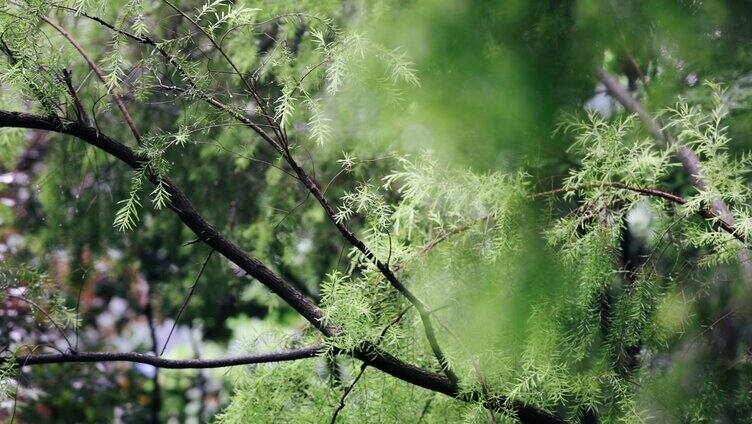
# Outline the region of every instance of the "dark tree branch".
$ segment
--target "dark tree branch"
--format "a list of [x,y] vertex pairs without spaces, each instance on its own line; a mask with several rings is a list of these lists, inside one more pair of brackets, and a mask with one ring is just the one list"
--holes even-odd
[[317,200],[320,204],[331,222],[348,242],[362,253],[367,259],[373,263],[390,284],[394,288],[408,300],[417,310],[424,328],[424,331],[432,351],[438,362],[441,369],[454,385],[458,385],[458,378],[451,368],[438,342],[435,330],[431,321],[428,307],[398,279],[387,263],[382,262],[375,255],[354,233],[346,224],[337,220],[335,211],[324,195],[316,181],[305,172],[287,149],[283,155],[302,183]]
[[[154,40],[147,36],[139,36],[117,28],[113,25],[99,18],[82,13],[81,15],[93,20],[140,43],[151,46],[156,50],[171,64],[177,69],[200,98],[216,108],[228,113],[235,119],[249,127],[278,151],[292,168],[303,184],[322,206],[329,219],[348,242],[362,252],[367,259],[373,263],[391,285],[409,301],[418,311],[426,337],[433,353],[441,369],[449,379],[454,386],[458,385],[458,378],[451,368],[438,342],[435,331],[428,312],[429,308],[399,280],[387,264],[379,260],[373,253],[346,225],[336,219],[334,209],[325,197],[318,184],[296,161],[289,150],[289,144],[283,128],[279,125],[272,125],[275,135],[280,139],[274,141],[259,125],[215,99],[200,91],[191,77],[174,57],[160,47]],[[211,36],[193,20],[188,18],[198,29],[202,31],[219,50],[224,55]],[[257,102],[261,106],[258,94],[254,88],[248,86]],[[185,14],[169,2],[164,1],[172,8],[186,18]],[[239,74],[241,78],[247,84],[246,80]]]
[[[151,349],[155,356],[158,354],[158,343],[153,309],[152,305],[153,301],[151,290],[151,285],[147,283],[147,287],[145,313],[149,330],[152,345]],[[152,423],[157,424],[159,423],[159,414],[160,416],[162,402],[161,397],[161,390],[159,376],[159,368],[156,368],[152,380],[153,385],[151,393],[151,401],[150,405],[151,409],[151,415]]]
[[320,346],[308,347],[268,353],[245,355],[233,357],[216,359],[191,359],[179,360],[163,358],[148,354],[133,352],[81,352],[74,354],[35,354],[18,356],[14,358],[18,366],[26,366],[46,364],[77,363],[122,362],[130,362],[151,365],[158,368],[173,369],[192,369],[217,368],[242,365],[266,363],[290,361],[318,356],[325,352],[325,348]]
[[[160,47],[154,40],[147,36],[139,36],[117,28],[113,25],[97,17],[81,13],[81,15],[93,20],[140,43],[151,46],[156,50],[171,64],[180,72],[189,84],[203,100],[216,108],[228,113],[233,117],[250,128],[276,149],[294,170],[303,184],[319,202],[330,220],[349,243],[363,253],[379,270],[391,285],[407,299],[418,311],[429,345],[441,368],[453,385],[458,385],[457,375],[452,371],[444,354],[439,345],[435,330],[430,319],[429,308],[403,284],[399,280],[387,264],[380,261],[360,239],[343,223],[337,221],[334,210],[322,192],[317,182],[306,173],[293,157],[288,148],[287,138],[279,125],[272,126],[279,140],[275,141],[258,125],[226,105],[200,91],[190,76],[173,56]],[[220,51],[224,55],[211,36],[204,31],[196,22],[189,18],[193,25],[199,28]],[[248,86],[257,102],[261,106],[256,89]],[[169,6],[185,17],[188,16],[166,0]],[[239,74],[241,78],[247,84],[246,80]],[[233,65],[228,57],[228,62]],[[68,7],[60,7],[70,10]]]
[[[604,84],[612,95],[629,111],[636,114],[659,145],[676,143],[669,132],[663,130],[660,125],[642,106],[618,81],[615,77],[603,69],[598,69],[598,74]],[[706,183],[702,173],[702,163],[694,151],[684,146],[680,146],[677,153],[683,167],[692,180],[695,187],[701,191],[706,189]],[[728,207],[722,199],[715,198],[711,201],[710,210],[713,214],[718,216],[725,226],[735,227],[735,220]],[[744,279],[748,284],[752,284],[752,257],[748,249],[744,247],[738,251],[738,258]]]
[[64,68],[62,71],[65,84],[72,99],[76,110],[77,120],[83,122],[87,122],[87,116],[77,92],[73,85],[70,71]]
[[[679,205],[685,205],[688,201],[680,196],[660,189],[636,187],[616,182],[605,182],[607,183],[590,184],[570,189],[566,188],[562,188],[533,194],[533,197],[538,197],[560,193],[568,192],[583,188],[594,187],[609,187],[631,191],[648,196],[660,198]],[[717,213],[710,209],[700,209],[695,212],[705,219],[709,220],[714,227],[724,231],[746,245],[747,241],[745,236],[737,231],[736,227],[729,224],[718,215]]]
[[[343,330],[335,324],[324,322],[323,312],[295,287],[275,274],[263,264],[223,236],[201,216],[182,190],[170,178],[160,178],[150,173],[146,173],[153,184],[161,183],[170,195],[170,209],[205,243],[270,289],[326,336],[334,336]],[[135,169],[140,169],[148,160],[136,154],[129,148],[92,128],[77,122],[60,122],[58,118],[50,118],[19,112],[0,111],[0,128],[9,127],[45,130],[73,136],[109,154]],[[363,347],[354,352],[355,357],[386,373],[411,384],[465,401],[476,402],[481,398],[481,394],[460,392],[460,388],[445,376],[409,364],[385,352],[369,343],[364,343]],[[560,423],[562,419],[548,412],[515,400],[504,399],[504,401],[486,405],[495,409],[515,412],[523,422],[543,422]]]
[[[205,221],[182,190],[170,178],[159,178],[149,172],[149,178],[154,184],[161,183],[170,195],[170,207],[180,218],[200,239],[253,277],[257,279],[284,300],[314,326],[326,335],[334,335],[339,329],[334,326],[324,324],[321,310],[290,284],[277,276],[268,268],[255,258],[247,254],[235,244],[221,235],[215,228]],[[94,128],[75,122],[60,123],[56,120],[26,113],[0,111],[0,127],[11,127],[47,130],[73,136],[108,153],[133,168],[140,169],[148,160],[138,155],[126,146],[111,139]]]

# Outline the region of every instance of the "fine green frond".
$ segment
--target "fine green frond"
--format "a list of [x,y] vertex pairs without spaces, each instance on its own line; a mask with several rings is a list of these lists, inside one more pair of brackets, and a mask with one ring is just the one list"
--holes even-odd
[[305,102],[310,114],[309,125],[310,138],[316,142],[319,146],[323,146],[328,140],[331,135],[332,131],[330,123],[331,119],[327,117],[324,111],[320,100],[316,99],[309,99]]
[[275,119],[281,128],[285,128],[295,110],[295,103],[297,99],[293,96],[295,87],[296,86],[291,84],[285,86],[281,96],[276,100],[275,113]]
[[122,53],[125,43],[122,36],[114,34],[109,44],[109,52],[102,61],[102,69],[104,73],[105,86],[109,92],[116,92],[121,86],[122,79],[124,76],[124,69],[123,71],[124,60]]
[[404,51],[397,49],[391,50],[381,49],[381,55],[386,63],[389,70],[388,78],[395,84],[402,81],[415,86],[419,86],[420,84],[416,72],[415,66]]
[[125,232],[134,229],[139,219],[139,209],[141,205],[139,198],[145,177],[143,169],[136,171],[131,181],[131,188],[127,198],[119,201],[120,208],[116,212],[113,225],[118,231]]

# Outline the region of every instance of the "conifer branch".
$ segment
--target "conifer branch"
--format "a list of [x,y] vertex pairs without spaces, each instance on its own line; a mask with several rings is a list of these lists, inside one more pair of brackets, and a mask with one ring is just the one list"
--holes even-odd
[[[673,145],[675,141],[669,132],[663,130],[661,126],[619,82],[615,76],[601,68],[597,72],[603,83],[611,94],[629,111],[636,114],[659,145]],[[701,191],[706,190],[706,183],[702,173],[702,163],[694,151],[685,146],[679,146],[677,153],[684,169],[690,177],[695,187]],[[732,228],[736,225],[735,220],[728,207],[723,200],[716,197],[711,200],[710,210],[713,214],[719,217],[721,222],[727,227]],[[748,248],[744,247],[737,254],[744,279],[748,284],[752,284],[752,257]]]
[[[308,175],[296,161],[289,150],[289,144],[283,130],[274,133],[280,138],[274,141],[264,130],[247,118],[234,111],[229,107],[199,91],[199,97],[218,109],[227,112],[234,118],[245,124],[269,143],[279,152],[291,167],[302,183],[314,196],[323,208],[328,218],[348,242],[361,252],[368,259],[373,263],[391,285],[407,299],[418,311],[429,345],[441,369],[455,386],[458,384],[458,378],[451,368],[448,361],[439,344],[434,327],[430,319],[429,308],[401,282],[387,264],[379,260],[371,251],[346,225],[336,219],[336,213],[331,205],[324,195],[316,181]],[[82,13],[82,16],[92,19],[107,27],[141,43],[152,46],[165,58],[178,69],[193,89],[198,88],[189,75],[182,67],[175,58],[163,49],[150,37],[140,36],[121,30],[101,19]],[[184,16],[175,6],[165,0],[167,4]],[[190,18],[188,19],[201,29],[201,27]],[[213,39],[209,33],[208,38]]]
[[[334,336],[343,330],[335,324],[325,323],[323,312],[302,293],[288,282],[280,278],[262,263],[241,249],[233,242],[223,236],[201,216],[183,191],[168,177],[159,178],[149,171],[147,176],[153,184],[162,183],[170,195],[171,200],[169,207],[202,241],[270,289],[326,336]],[[129,148],[93,128],[77,122],[61,122],[57,119],[19,112],[0,111],[0,128],[23,128],[50,131],[73,136],[109,154],[135,169],[139,169],[147,162],[146,158],[135,153]],[[387,353],[370,343],[365,342],[354,353],[355,357],[392,376],[408,383],[464,401],[476,402],[482,398],[482,394],[475,392],[462,392],[458,386],[447,377],[409,364]],[[486,403],[487,407],[514,412],[522,422],[539,422],[560,423],[564,421],[556,415],[517,400],[502,398],[500,402]]]
[[[679,205],[683,205],[687,204],[687,200],[682,197],[670,192],[654,188],[633,187],[619,182],[603,182],[605,183],[589,184],[571,188],[561,188],[543,192],[533,193],[532,198],[554,195],[561,193],[570,192],[586,188],[605,187],[609,187],[631,191],[648,196],[660,198]],[[711,221],[712,225],[726,232],[738,240],[746,245],[747,241],[745,235],[739,233],[735,227],[730,225],[715,212],[710,209],[700,209],[695,212],[707,220]]]
[[206,37],[225,60],[241,80],[245,88],[252,96],[257,103],[258,107],[262,109],[262,115],[265,116],[269,124],[277,137],[283,137],[282,131],[280,127],[270,116],[263,101],[258,93],[255,78],[252,77],[250,84],[239,69],[212,35],[208,32],[193,19],[180,9],[174,5],[168,0],[163,0],[167,5],[188,21],[202,33]]
[[[186,81],[197,97],[218,109],[225,112],[254,131],[263,139],[274,147],[278,152],[282,153],[282,147],[265,131],[260,126],[223,103],[215,99],[202,91],[191,76],[179,62],[176,58],[159,45],[155,40],[148,36],[140,36],[118,28],[114,25],[98,17],[81,12],[79,14],[100,24],[119,34],[123,35],[132,40],[151,47],[167,60],[180,74]],[[71,8],[57,5],[57,7],[79,13]],[[262,103],[257,99],[259,107],[263,107]],[[267,113],[262,114],[269,120]],[[277,132],[273,124],[272,128]]]

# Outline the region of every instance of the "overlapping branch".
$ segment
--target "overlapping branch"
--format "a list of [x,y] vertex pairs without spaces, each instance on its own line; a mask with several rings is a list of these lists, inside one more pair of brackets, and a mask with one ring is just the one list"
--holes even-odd
[[[429,346],[441,369],[454,386],[458,386],[458,378],[451,368],[447,359],[439,344],[427,305],[402,283],[386,263],[380,260],[355,234],[346,224],[337,220],[335,211],[323,193],[318,182],[307,173],[295,159],[289,149],[289,143],[282,127],[278,123],[270,121],[276,140],[258,125],[226,105],[199,90],[190,75],[186,72],[177,59],[162,48],[150,37],[136,35],[120,29],[102,19],[82,13],[82,15],[99,23],[139,43],[151,46],[155,49],[171,64],[178,70],[192,89],[196,90],[199,97],[214,107],[227,113],[232,117],[247,126],[277,150],[298,177],[301,182],[323,208],[328,218],[347,241],[364,255],[381,273],[388,282],[415,307],[419,314]],[[230,59],[207,32],[170,2],[165,1],[171,8],[187,19],[205,35],[241,78],[246,88],[262,108],[263,104],[254,84],[249,84]],[[269,114],[264,114],[269,121]]]
[[[629,111],[636,114],[643,123],[648,131],[658,144],[674,144],[675,140],[669,132],[663,130],[661,126],[643,107],[616,78],[604,69],[598,69],[597,73],[612,96]],[[677,155],[684,169],[690,177],[695,187],[701,191],[706,189],[706,182],[702,172],[702,163],[694,151],[685,146],[678,146]],[[736,222],[728,207],[722,199],[714,198],[711,202],[709,211],[721,219],[722,224],[734,229]],[[748,284],[752,284],[752,257],[748,249],[744,247],[738,251],[738,260],[745,280]]]
[[[267,267],[221,234],[202,217],[182,190],[171,179],[146,173],[152,183],[161,183],[169,193],[171,201],[169,206],[194,233],[202,241],[270,289],[326,336],[335,336],[343,330],[334,323],[325,322],[322,311],[290,283],[280,278]],[[20,112],[0,111],[0,128],[7,127],[45,130],[73,136],[109,154],[135,169],[139,169],[147,163],[147,159],[136,154],[130,148],[79,122],[71,122]],[[482,396],[478,393],[461,393],[457,385],[445,376],[414,366],[399,359],[366,342],[353,353],[355,357],[382,371],[408,383],[466,401],[478,401]],[[555,415],[519,401],[506,399],[503,403],[488,406],[514,412],[524,422],[547,422],[556,423],[564,421]]]
[[[72,35],[55,22],[44,16],[41,16],[40,19],[47,23],[63,36],[79,53],[100,81],[106,85],[104,75],[99,67],[90,57],[79,43],[74,39]],[[113,91],[108,89],[108,90],[113,101],[123,116],[135,139],[137,144],[141,145],[141,135],[121,97]],[[81,120],[85,117],[79,112]],[[77,106],[81,103],[78,101]],[[84,109],[80,108],[81,112]]]
[[[680,205],[684,205],[688,203],[686,199],[673,193],[655,188],[643,187],[637,187],[617,182],[604,182],[602,183],[592,184],[571,188],[562,188],[533,194],[533,197],[538,197],[579,190],[580,189],[598,187],[608,187],[635,192],[646,196],[655,197]],[[722,219],[718,213],[710,209],[699,209],[695,212],[703,218],[711,222],[715,227],[726,232],[741,242],[747,244],[747,239],[745,235],[740,233],[735,226],[731,225],[726,221]]]

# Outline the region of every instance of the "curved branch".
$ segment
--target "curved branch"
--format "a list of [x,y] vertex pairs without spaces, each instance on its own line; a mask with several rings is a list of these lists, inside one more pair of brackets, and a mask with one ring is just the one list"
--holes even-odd
[[[146,173],[153,184],[161,183],[169,194],[170,202],[169,206],[197,236],[201,240],[263,284],[284,300],[315,327],[328,336],[335,334],[340,330],[334,326],[324,324],[322,311],[291,284],[281,279],[257,259],[249,255],[234,243],[223,236],[202,217],[182,190],[170,178],[159,178],[151,173]],[[58,123],[41,116],[17,112],[0,111],[0,127],[11,127],[47,130],[73,136],[113,156],[133,168],[138,169],[147,162],[146,158],[138,155],[125,145],[111,139],[94,128],[75,122]]]
[[[685,205],[688,201],[680,196],[670,192],[653,188],[636,187],[617,182],[607,182],[605,183],[589,184],[582,186],[570,188],[562,188],[533,194],[532,198],[567,192],[571,192],[582,188],[609,187],[626,190],[642,194],[648,196],[660,198],[680,205]],[[726,232],[744,244],[748,243],[746,237],[738,232],[735,226],[731,225],[716,212],[710,209],[700,209],[695,212],[705,219],[712,221],[712,224]]]
[[[170,195],[170,209],[205,243],[274,292],[326,336],[334,336],[343,330],[338,326],[324,321],[323,311],[288,282],[280,278],[258,260],[248,254],[222,235],[201,216],[182,190],[169,178],[158,178],[154,174],[146,173],[153,184],[162,183]],[[62,122],[57,119],[19,112],[0,111],[0,128],[9,127],[44,130],[73,136],[84,142],[100,149],[135,169],[139,169],[147,160],[133,152],[130,148],[79,122]],[[481,398],[480,393],[461,392],[459,387],[446,377],[405,362],[369,343],[364,343],[362,347],[353,353],[356,358],[394,377],[414,385],[465,401],[474,402]],[[564,421],[558,416],[516,400],[505,399],[501,403],[487,406],[501,410],[514,411],[522,422],[541,422],[560,423]]]
[[[602,68],[597,70],[598,76],[611,94],[629,111],[636,114],[659,145],[668,144],[673,144],[674,140],[670,133],[663,130],[659,124],[626,89],[619,82],[615,77]],[[706,189],[706,182],[702,174],[702,164],[695,152],[685,146],[679,146],[677,153],[683,167],[692,180],[694,186],[701,191]],[[719,218],[728,227],[735,227],[735,220],[728,207],[722,199],[716,198],[711,200],[710,211]],[[747,247],[740,249],[737,255],[744,279],[748,284],[752,284],[752,257]]]
[[[80,13],[81,15],[97,22],[140,43],[151,46],[181,73],[188,83],[196,92],[200,98],[216,108],[229,114],[235,119],[249,127],[277,150],[291,167],[302,183],[317,200],[324,210],[328,218],[348,242],[362,253],[368,260],[372,262],[390,284],[394,288],[408,300],[417,310],[432,352],[436,359],[442,371],[454,386],[458,385],[458,378],[451,368],[447,359],[439,345],[435,330],[431,321],[428,307],[398,279],[387,263],[382,262],[354,233],[347,225],[337,220],[334,209],[324,195],[318,183],[306,173],[290,153],[286,136],[282,127],[279,131],[272,125],[274,131],[279,140],[275,141],[263,129],[246,117],[236,112],[226,105],[200,91],[194,81],[175,58],[162,48],[154,40],[147,36],[139,36],[120,29],[98,17]],[[168,1],[164,0],[169,6],[185,17],[207,36],[218,49],[224,54],[214,42],[212,37],[193,20]],[[252,90],[253,97],[258,100],[256,91]]]

